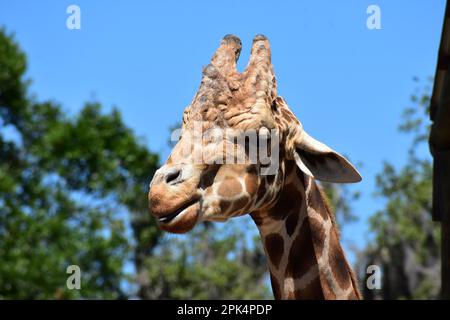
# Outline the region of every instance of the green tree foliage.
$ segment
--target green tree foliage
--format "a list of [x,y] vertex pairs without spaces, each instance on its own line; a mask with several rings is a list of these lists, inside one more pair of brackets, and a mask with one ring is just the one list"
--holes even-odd
[[403,121],[399,127],[400,131],[409,134],[412,138],[412,143],[409,151],[408,160],[404,167],[397,169],[389,163],[385,163],[382,170],[377,176],[377,195],[384,200],[385,206],[370,219],[370,226],[374,239],[360,256],[361,283],[365,285],[365,267],[372,264],[379,265],[382,270],[382,286],[380,290],[368,290],[364,285],[364,296],[369,299],[412,299],[437,298],[439,294],[439,272],[440,262],[439,251],[440,235],[438,225],[431,220],[432,168],[430,156],[420,156],[418,150],[426,146],[429,130],[429,98],[430,87],[426,86],[414,94],[411,99],[413,106],[405,109]]
[[[124,263],[130,256],[131,246],[127,238],[123,215],[130,212],[133,216],[133,227],[145,228],[146,232],[141,233],[135,247],[147,249],[156,245],[160,232],[148,216],[146,195],[149,179],[157,166],[158,158],[147,149],[124,124],[117,109],[106,115],[101,113],[99,103],[87,103],[76,117],[68,117],[59,105],[52,102],[36,102],[27,95],[28,83],[24,78],[26,67],[26,58],[12,37],[0,29],[0,158],[0,298],[118,298],[123,296],[121,285],[125,278]],[[73,263],[81,268],[81,290],[68,290],[66,286],[66,267]]]
[[273,297],[268,283],[266,262],[259,237],[249,237],[252,233],[250,228],[255,228],[252,221],[244,218],[237,218],[219,226],[215,223],[201,223],[185,237],[168,236],[163,240],[163,244],[158,250],[158,254],[146,259],[147,277],[151,281],[152,285],[146,293],[148,298],[155,299],[266,299]]

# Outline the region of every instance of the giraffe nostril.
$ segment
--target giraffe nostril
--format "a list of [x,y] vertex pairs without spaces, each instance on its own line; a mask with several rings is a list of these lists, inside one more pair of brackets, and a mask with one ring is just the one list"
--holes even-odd
[[180,179],[181,175],[181,170],[177,169],[167,173],[167,175],[165,177],[165,182],[168,184],[173,184],[177,182]]

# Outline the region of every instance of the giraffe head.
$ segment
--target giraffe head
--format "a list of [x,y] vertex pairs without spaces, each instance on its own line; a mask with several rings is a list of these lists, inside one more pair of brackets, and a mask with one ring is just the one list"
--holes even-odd
[[167,161],[155,174],[150,186],[149,196],[150,208],[162,229],[176,233],[188,232],[201,220],[224,221],[231,217],[253,212],[269,206],[275,201],[280,190],[283,186],[287,170],[296,165],[306,174],[320,180],[336,182],[355,182],[361,179],[358,173],[346,159],[325,145],[315,140],[306,133],[298,120],[292,113],[283,99],[277,95],[268,39],[260,34],[253,39],[250,61],[244,72],[240,73],[236,70],[236,63],[241,50],[241,42],[236,36],[228,35],[223,38],[209,65],[204,68],[201,84],[192,102],[184,111],[181,133],[178,141]]

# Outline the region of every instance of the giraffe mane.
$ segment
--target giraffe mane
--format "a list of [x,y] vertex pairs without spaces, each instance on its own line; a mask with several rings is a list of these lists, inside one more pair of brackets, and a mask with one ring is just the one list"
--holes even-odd
[[[334,211],[331,206],[330,201],[328,197],[325,193],[322,186],[318,185],[318,189],[321,197],[325,206],[327,212],[331,219],[332,224],[336,231],[337,237],[340,242],[340,235],[341,237],[339,225],[337,223],[336,219],[336,215]],[[359,287],[358,283],[357,278],[352,268],[349,266],[347,261],[345,261],[346,264],[350,274],[351,281],[358,299],[361,299],[362,297]]]
[[321,197],[325,206],[327,212],[331,219],[332,223],[332,224],[336,230],[339,241],[340,239],[340,229],[338,223],[337,225],[336,216],[336,215],[333,209],[332,211],[332,206],[331,206],[329,197],[328,197],[320,184],[317,185]]

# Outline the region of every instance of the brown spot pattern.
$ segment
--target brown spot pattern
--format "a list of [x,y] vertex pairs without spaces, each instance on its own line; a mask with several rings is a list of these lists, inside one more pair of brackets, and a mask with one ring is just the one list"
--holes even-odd
[[238,212],[242,212],[246,210],[248,208],[246,208],[249,203],[249,197],[247,196],[243,196],[233,202],[233,207],[232,212],[234,213]]
[[226,213],[229,209],[231,206],[231,202],[227,200],[221,199],[219,204],[220,206],[221,211],[222,213]]
[[316,219],[309,219],[310,226],[311,230],[312,242],[314,246],[316,255],[319,257],[322,255],[323,248],[325,240],[326,235],[325,232],[323,225]]
[[324,220],[327,220],[329,216],[328,209],[325,204],[324,201],[325,201],[322,197],[322,195],[319,188],[313,179],[311,182],[311,189],[310,191],[308,205],[321,215]]
[[289,160],[285,162],[285,172],[286,176],[291,176],[289,175],[294,174],[294,171],[296,171],[297,166],[295,162],[291,160]]
[[292,205],[296,203],[301,203],[303,198],[301,193],[294,184],[290,184],[285,186],[276,204],[269,212],[269,216],[274,219],[278,220],[285,219],[288,215],[293,210]]
[[273,265],[277,268],[278,268],[282,255],[283,257],[284,249],[284,242],[282,237],[278,234],[273,233],[266,236],[265,241],[265,247],[267,251],[270,260]]
[[263,217],[262,217],[260,212],[254,212],[250,213],[250,214],[253,220],[257,226],[261,226],[263,222]]
[[272,185],[272,183],[273,183],[275,179],[275,175],[273,174],[274,175],[269,175],[267,176],[267,180],[268,184]]
[[266,184],[264,179],[261,179],[260,185],[258,189],[257,196],[257,201],[260,201],[266,195],[267,191]]
[[321,284],[320,279],[319,277],[315,277],[304,289],[295,290],[295,299],[300,300],[320,300],[324,299],[324,297]]
[[329,261],[329,265],[337,282],[342,289],[346,289],[351,281],[347,263],[343,252],[338,240],[336,232],[333,227],[330,233]]
[[271,283],[272,291],[276,300],[280,300],[282,296],[281,295],[281,291],[280,286],[276,279],[275,278],[271,273],[270,275],[270,279]]
[[292,235],[294,232],[300,218],[300,212],[298,212],[294,210],[295,211],[291,211],[291,212],[286,220],[286,231],[288,235],[288,236],[292,236]]
[[245,178],[245,181],[246,191],[251,195],[255,194],[257,187],[257,180],[258,180],[257,176],[251,174],[247,174]]
[[288,259],[289,261],[286,270],[286,275],[295,278],[301,278],[311,267],[317,263],[311,236],[311,232],[309,223],[308,219],[305,219],[300,230],[298,235],[293,242],[290,250]]
[[228,178],[223,181],[220,186],[218,192],[219,195],[223,197],[232,197],[237,195],[241,193],[242,191],[242,187],[238,179],[234,178]]

